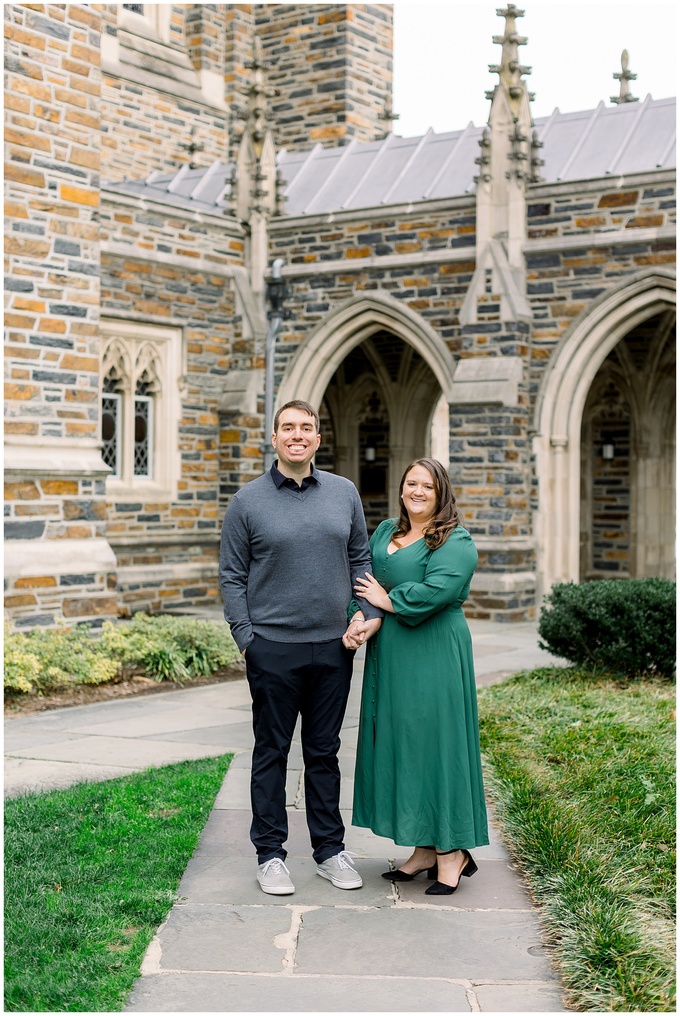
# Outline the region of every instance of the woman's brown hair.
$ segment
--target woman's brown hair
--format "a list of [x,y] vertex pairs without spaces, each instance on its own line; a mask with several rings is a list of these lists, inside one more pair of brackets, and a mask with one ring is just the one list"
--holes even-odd
[[425,457],[414,460],[407,466],[401,479],[399,489],[400,511],[397,528],[394,536],[398,538],[407,534],[411,528],[410,520],[402,499],[404,483],[409,472],[416,466],[423,466],[430,474],[433,481],[436,499],[435,513],[424,530],[425,543],[429,549],[435,550],[445,543],[453,529],[460,524],[460,517],[448,474],[442,464],[437,460]]

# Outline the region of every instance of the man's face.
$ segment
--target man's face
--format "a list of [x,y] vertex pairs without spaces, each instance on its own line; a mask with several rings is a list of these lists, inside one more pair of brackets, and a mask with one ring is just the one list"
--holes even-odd
[[308,467],[320,443],[320,436],[317,432],[314,418],[300,409],[290,408],[285,410],[280,414],[277,431],[272,435],[272,443],[278,457],[279,465],[292,467],[297,473],[301,467]]

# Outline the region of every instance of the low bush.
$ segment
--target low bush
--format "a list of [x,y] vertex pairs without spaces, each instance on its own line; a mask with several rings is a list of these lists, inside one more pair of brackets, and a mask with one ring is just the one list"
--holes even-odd
[[194,677],[208,675],[231,664],[240,655],[226,625],[219,626],[212,623],[195,619],[166,616],[151,616],[138,612],[129,624],[105,623],[102,628],[101,643],[108,655],[114,656],[122,663],[142,668],[146,674],[159,681],[169,680],[181,683]]
[[84,624],[75,628],[35,629],[27,633],[13,633],[5,629],[4,656],[4,687],[9,694],[45,694],[81,684],[99,684],[132,672],[140,672],[159,681],[170,681],[181,684],[196,677],[205,676],[229,666],[240,656],[226,625],[219,626],[208,621],[168,616],[153,617],[139,613],[128,623],[104,623],[100,635],[93,634]]
[[64,629],[35,629],[28,633],[12,633],[6,628],[4,644],[4,688],[13,693],[46,693],[80,684],[98,684],[111,680],[117,673],[120,667],[119,661],[103,651],[101,645],[89,635],[88,630],[80,628]]
[[638,580],[609,580],[578,584],[571,583],[556,585],[545,598],[539,621],[540,644],[542,648],[574,664],[626,676],[654,674],[667,678],[673,677],[676,665],[675,604],[675,583],[668,580],[651,578]]

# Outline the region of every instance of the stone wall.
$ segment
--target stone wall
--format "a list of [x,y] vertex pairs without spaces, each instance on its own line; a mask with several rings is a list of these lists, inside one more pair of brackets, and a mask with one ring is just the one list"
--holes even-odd
[[384,111],[386,94],[392,91],[392,5],[335,4],[284,5],[271,4],[255,6],[257,32],[262,41],[264,57],[270,65],[268,81],[279,93],[271,101],[276,146],[289,149],[307,148],[316,143],[325,145],[346,144],[350,139],[373,140],[384,135],[385,123],[379,115]]
[[[222,5],[148,5],[155,15],[156,24],[149,24],[125,11],[120,4],[104,6],[104,34],[102,52],[104,72],[101,97],[102,143],[101,169],[104,180],[141,179],[156,171],[175,171],[185,165],[208,166],[217,159],[226,162],[228,151],[228,110],[224,97],[224,56],[226,15]],[[184,147],[193,143],[198,147],[193,152]]]
[[252,343],[244,339],[242,315],[238,307],[234,272],[242,269],[243,229],[220,214],[201,214],[149,203],[107,191],[102,211],[102,317],[114,329],[117,322],[143,322],[180,328],[183,336],[183,366],[178,365],[180,410],[176,437],[167,436],[179,461],[176,491],[157,497],[142,483],[138,497],[132,491],[118,497],[113,482],[109,481],[107,536],[117,555],[120,603],[124,609],[164,609],[214,601],[217,595],[217,566],[220,519],[217,511],[224,467],[220,407],[225,378],[234,365],[234,355],[252,365]]
[[100,106],[101,76],[99,66],[100,13],[80,5],[5,6],[6,208],[6,439],[5,578],[8,614],[19,625],[50,624],[62,615],[83,620],[116,614],[112,555],[104,536],[104,478],[107,471],[99,454],[99,232]]

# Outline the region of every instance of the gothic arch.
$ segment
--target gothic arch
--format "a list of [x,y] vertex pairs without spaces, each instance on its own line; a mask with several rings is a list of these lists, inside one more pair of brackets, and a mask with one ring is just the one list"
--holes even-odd
[[279,406],[294,398],[303,399],[318,407],[334,373],[351,350],[380,329],[389,331],[416,349],[432,371],[446,397],[450,399],[455,364],[450,351],[438,334],[416,313],[388,294],[375,293],[347,301],[304,338],[287,369],[280,385],[276,401]]
[[609,353],[627,333],[649,317],[676,306],[675,273],[664,269],[651,269],[624,280],[597,299],[573,323],[561,339],[542,382],[536,406],[534,447],[539,488],[539,509],[535,521],[539,569],[539,593],[547,592],[554,583],[579,580],[580,445],[582,417],[587,396],[596,375]]

